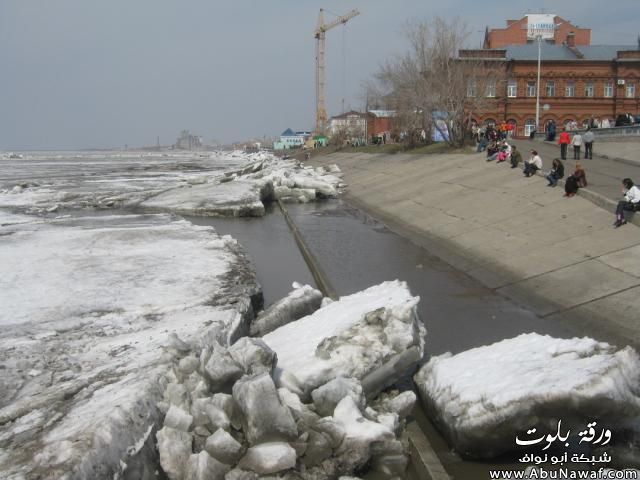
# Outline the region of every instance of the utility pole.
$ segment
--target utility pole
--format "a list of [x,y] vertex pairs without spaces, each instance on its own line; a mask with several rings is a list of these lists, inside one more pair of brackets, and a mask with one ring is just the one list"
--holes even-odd
[[540,105],[540,87],[541,65],[541,49],[542,35],[538,34],[536,37],[538,45],[537,73],[536,92],[536,125],[535,129],[537,133],[539,131]]

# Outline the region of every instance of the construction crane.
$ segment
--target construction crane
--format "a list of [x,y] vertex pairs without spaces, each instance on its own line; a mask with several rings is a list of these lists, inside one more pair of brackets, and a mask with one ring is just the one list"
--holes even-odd
[[337,18],[331,22],[326,24],[324,22],[324,16],[323,9],[320,9],[317,28],[314,33],[316,40],[316,133],[324,133],[326,127],[327,115],[325,107],[325,37],[327,31],[341,24],[344,24],[352,18],[360,14],[359,10],[355,9],[344,15]]

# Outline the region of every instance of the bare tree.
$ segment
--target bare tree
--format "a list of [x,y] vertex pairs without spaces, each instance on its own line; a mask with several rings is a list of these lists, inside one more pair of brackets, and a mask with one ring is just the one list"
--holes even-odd
[[416,132],[424,130],[430,137],[431,129],[437,129],[452,146],[461,146],[469,136],[471,118],[496,100],[498,85],[502,85],[506,70],[502,58],[492,59],[481,55],[459,56],[469,36],[468,27],[457,18],[449,22],[437,17],[430,22],[415,22],[407,25],[406,34],[409,41],[409,50],[405,55],[384,64],[375,76],[375,88],[369,85],[385,102],[388,108],[396,110],[396,121],[412,143]]

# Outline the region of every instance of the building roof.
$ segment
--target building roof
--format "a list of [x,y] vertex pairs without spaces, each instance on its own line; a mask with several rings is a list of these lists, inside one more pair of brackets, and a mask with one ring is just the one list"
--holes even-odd
[[[586,46],[582,45],[570,48],[565,45],[560,45],[541,43],[541,58],[546,61],[551,61],[555,60],[562,61],[610,61],[617,58],[617,52],[623,50],[636,50],[639,48],[635,45],[592,45]],[[506,50],[506,60],[537,61],[538,55],[538,46],[536,42],[523,45],[509,45],[497,50]]]
[[340,119],[349,117],[354,116],[360,117],[364,117],[366,115],[363,113],[359,112],[351,110],[351,111],[338,115],[331,117],[331,119]]
[[395,117],[396,115],[396,111],[394,110],[371,109],[367,112],[379,118],[386,118]]
[[295,133],[290,129],[292,128],[288,128],[280,135],[283,136],[295,136]]

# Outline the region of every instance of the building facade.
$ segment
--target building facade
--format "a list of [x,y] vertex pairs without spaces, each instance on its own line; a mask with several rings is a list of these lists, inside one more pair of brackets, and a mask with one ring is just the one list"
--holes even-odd
[[506,28],[485,29],[483,49],[496,49],[511,45],[521,45],[535,40],[537,35],[541,35],[545,42],[557,45],[564,44],[569,33],[573,33],[576,46],[585,46],[591,44],[591,28],[581,28],[554,14],[529,14],[518,20],[507,20]]
[[381,140],[386,143],[391,139],[392,121],[396,114],[396,112],[392,110],[368,110],[367,115],[367,137],[369,141]]
[[273,143],[273,150],[281,150],[297,148],[301,148],[309,137],[311,133],[303,131],[297,131],[295,132],[289,128],[280,135],[280,139]]
[[348,140],[363,140],[366,138],[367,126],[367,114],[355,111],[351,111],[335,116],[330,118],[328,128],[330,137],[343,136]]
[[[562,25],[573,26],[559,17],[552,15],[553,23],[536,23],[547,28],[546,34],[542,29],[528,31],[525,25],[530,15],[513,23],[506,29],[510,34],[501,31],[499,35],[489,30],[485,36],[485,45],[501,47],[466,50],[459,50],[459,60],[482,60],[489,71],[500,70],[500,83],[486,92],[476,92],[469,89],[468,95],[485,95],[489,97],[480,111],[471,111],[472,119],[479,124],[499,123],[505,121],[515,125],[515,135],[521,137],[529,135],[532,130],[543,131],[550,119],[559,127],[575,121],[580,127],[592,118],[599,122],[606,119],[613,125],[617,116],[627,113],[637,116],[640,112],[640,49],[638,45],[589,45],[590,29],[580,29],[580,42],[576,31],[570,29],[560,43],[559,35]],[[538,86],[539,90],[539,125],[535,125]],[[540,85],[537,84],[539,46],[540,50]],[[504,46],[503,41],[518,41]]]

